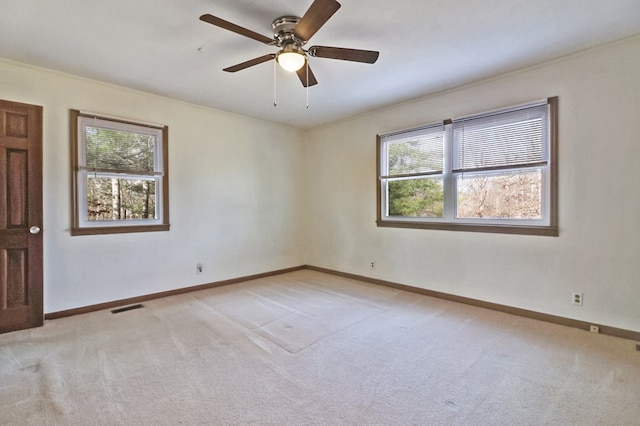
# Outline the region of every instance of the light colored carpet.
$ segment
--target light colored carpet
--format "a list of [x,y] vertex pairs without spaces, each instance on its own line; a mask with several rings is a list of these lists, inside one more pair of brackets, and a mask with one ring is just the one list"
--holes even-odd
[[143,309],[114,314],[107,310],[48,322],[42,328],[0,335],[0,425],[107,425],[126,424],[165,425],[188,424],[229,425],[640,425],[640,355],[632,341],[604,336],[310,271],[303,271],[147,302]]

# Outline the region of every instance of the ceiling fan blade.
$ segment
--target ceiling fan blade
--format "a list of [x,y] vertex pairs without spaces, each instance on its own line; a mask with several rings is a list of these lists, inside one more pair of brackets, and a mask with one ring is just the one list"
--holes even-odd
[[267,44],[274,44],[273,38],[267,37],[222,19],[209,14],[205,14],[200,16],[200,20],[247,37],[258,41]]
[[352,61],[372,64],[376,62],[379,56],[379,52],[375,51],[355,49],[321,46],[313,46],[307,51],[311,56],[316,57],[334,59]]
[[270,60],[275,58],[275,54],[269,54],[263,56],[246,61],[223,69],[223,71],[230,72],[236,72],[247,68]]
[[[318,83],[311,69],[307,64],[301,68],[296,72],[301,82],[304,87],[308,87],[316,85]],[[308,74],[308,80],[306,79]]]
[[295,36],[305,42],[309,40],[328,20],[341,6],[336,0],[315,0],[314,1],[296,26],[294,32]]

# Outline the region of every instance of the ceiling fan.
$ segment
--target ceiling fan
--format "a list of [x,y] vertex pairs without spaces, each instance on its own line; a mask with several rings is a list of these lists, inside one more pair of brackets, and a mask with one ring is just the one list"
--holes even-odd
[[227,72],[235,72],[275,59],[280,66],[288,71],[296,72],[303,86],[307,87],[315,85],[317,81],[308,64],[308,56],[351,61],[373,64],[378,58],[379,52],[375,51],[323,46],[313,46],[307,49],[302,48],[308,41],[328,20],[342,6],[336,0],[314,0],[310,7],[301,18],[294,16],[283,16],[276,19],[272,22],[273,37],[268,37],[209,14],[201,15],[200,20],[266,44],[275,46],[280,49],[277,53],[273,53],[262,56],[222,69]]

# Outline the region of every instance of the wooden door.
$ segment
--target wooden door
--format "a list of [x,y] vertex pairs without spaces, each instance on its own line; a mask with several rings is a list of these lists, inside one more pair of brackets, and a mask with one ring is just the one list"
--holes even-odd
[[43,325],[43,235],[41,231],[42,225],[42,107],[0,100],[0,333],[39,326]]

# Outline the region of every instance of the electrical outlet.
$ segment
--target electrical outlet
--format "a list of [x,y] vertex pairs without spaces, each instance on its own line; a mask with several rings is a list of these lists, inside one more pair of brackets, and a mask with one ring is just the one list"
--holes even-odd
[[573,303],[571,304],[582,306],[583,304],[583,297],[582,293],[577,293],[573,292],[571,296],[572,298],[571,302]]
[[203,272],[203,265],[202,263],[198,263],[196,266],[196,273],[198,274],[202,274]]
[[376,268],[376,262],[374,260],[370,260],[369,264],[369,268],[372,270],[375,270]]
[[595,325],[590,325],[590,332],[595,333],[599,333],[599,326]]

